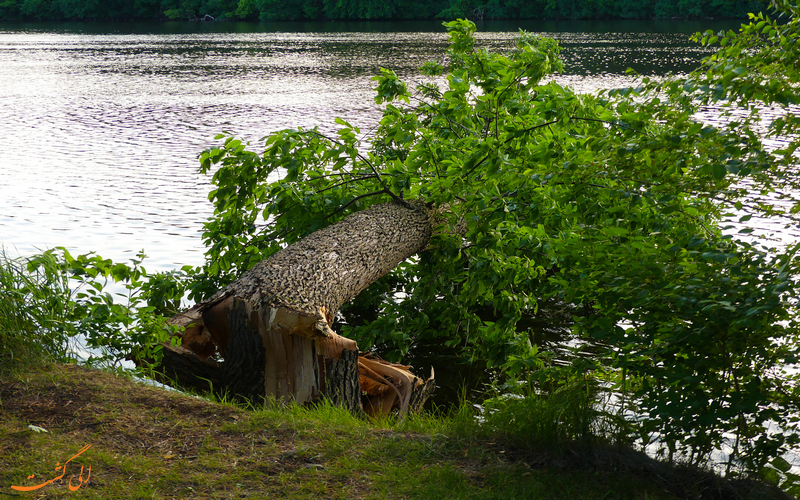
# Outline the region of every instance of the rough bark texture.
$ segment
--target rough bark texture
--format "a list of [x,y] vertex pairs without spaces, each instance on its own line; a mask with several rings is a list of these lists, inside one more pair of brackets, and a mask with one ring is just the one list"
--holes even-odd
[[255,400],[264,398],[264,381],[266,352],[261,336],[253,327],[246,301],[234,299],[228,314],[230,337],[230,342],[228,343],[224,366],[224,379],[226,383],[226,387],[232,394],[244,396]]
[[182,383],[185,375],[172,368],[175,356],[184,356],[190,351],[196,359],[208,364],[215,356],[224,358],[220,386],[249,399],[270,398],[305,403],[324,396],[354,411],[360,411],[363,403],[368,413],[387,413],[397,408],[403,413],[423,403],[433,386],[432,376],[426,382],[414,376],[408,367],[387,363],[369,356],[359,356],[356,342],[337,335],[330,327],[337,309],[404,260],[427,247],[432,233],[432,215],[422,204],[412,209],[388,202],[351,215],[339,223],[316,232],[264,260],[210,299],[173,318],[172,323],[184,327],[181,353],[172,352],[165,359],[165,371],[172,370]]
[[216,302],[230,295],[238,296],[261,306],[282,307],[312,316],[323,313],[326,318],[331,318],[341,305],[353,298],[373,282],[390,271],[398,264],[427,246],[432,235],[431,217],[427,209],[421,206],[414,211],[393,203],[386,203],[351,215],[339,223],[320,230],[268,258],[249,270],[239,279],[215,295],[209,302]]
[[334,359],[328,364],[325,375],[325,396],[335,405],[344,407],[357,414],[362,408],[361,387],[359,379],[359,361],[358,350],[343,350],[340,359]]

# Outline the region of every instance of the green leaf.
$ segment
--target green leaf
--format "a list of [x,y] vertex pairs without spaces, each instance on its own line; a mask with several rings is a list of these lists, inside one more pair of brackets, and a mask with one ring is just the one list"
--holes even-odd
[[620,227],[609,226],[603,228],[602,231],[607,234],[611,236],[620,237],[628,235],[629,232],[628,229]]
[[778,470],[784,473],[788,472],[793,466],[784,459],[785,458],[780,457],[776,457],[769,463],[773,466]]

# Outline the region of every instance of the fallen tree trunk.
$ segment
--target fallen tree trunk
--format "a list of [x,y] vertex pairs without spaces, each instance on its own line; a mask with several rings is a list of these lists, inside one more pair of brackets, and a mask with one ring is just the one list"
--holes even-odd
[[165,355],[158,370],[183,386],[207,388],[211,380],[214,388],[252,400],[296,401],[299,405],[325,397],[354,411],[364,410],[371,414],[386,414],[397,408],[402,413],[422,405],[433,390],[433,376],[425,380],[416,377],[407,366],[388,363],[369,355],[360,355],[355,341],[337,335],[331,328],[336,310],[404,260],[428,246],[432,232],[432,215],[423,205],[406,206],[388,202],[351,215],[338,223],[318,231],[264,260],[206,301],[173,318],[170,323],[182,327],[182,344],[178,349],[164,344]]

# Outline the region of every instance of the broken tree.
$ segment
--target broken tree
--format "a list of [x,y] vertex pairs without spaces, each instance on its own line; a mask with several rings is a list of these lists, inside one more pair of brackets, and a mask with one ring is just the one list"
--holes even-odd
[[324,396],[352,410],[363,409],[370,414],[386,414],[397,408],[403,413],[424,403],[434,388],[433,374],[426,381],[416,377],[407,366],[388,363],[370,355],[359,355],[356,342],[336,334],[331,328],[336,310],[404,260],[428,246],[432,232],[431,214],[425,205],[393,202],[375,206],[347,217],[338,223],[315,232],[264,260],[206,301],[173,318],[171,323],[183,327],[181,347],[165,346],[160,371],[169,378],[190,387],[222,389],[250,399],[271,398],[303,404]]

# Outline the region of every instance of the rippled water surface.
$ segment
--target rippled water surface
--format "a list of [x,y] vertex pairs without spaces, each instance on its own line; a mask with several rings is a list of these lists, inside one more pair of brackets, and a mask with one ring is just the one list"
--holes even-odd
[[[439,23],[370,24],[290,24],[268,25],[225,24],[103,25],[25,25],[0,23],[0,244],[13,255],[61,245],[81,253],[92,251],[115,260],[131,258],[142,248],[150,256],[145,265],[152,271],[203,263],[202,223],[213,211],[207,199],[208,180],[196,173],[198,153],[215,143],[212,137],[225,130],[254,141],[281,127],[318,126],[330,132],[336,116],[344,118],[368,133],[379,118],[370,79],[383,65],[413,81],[422,62],[443,59],[447,39]],[[557,38],[563,46],[566,71],[556,79],[584,93],[627,84],[626,68],[653,75],[690,71],[706,53],[688,41],[688,34],[706,28],[731,28],[739,24],[600,22],[551,23],[528,21],[518,27]],[[479,34],[482,45],[506,47],[518,30],[516,25],[486,23]]]
[[[207,179],[196,173],[198,153],[213,144],[215,135],[226,130],[254,141],[276,129],[300,126],[332,129],[334,116],[344,118],[368,132],[379,118],[369,80],[383,65],[412,80],[423,62],[444,57],[446,37],[437,22],[396,25],[273,25],[0,25],[0,120],[3,148],[0,157],[0,243],[14,255],[61,245],[78,252],[96,251],[105,258],[128,259],[144,248],[150,269],[169,269],[185,264],[199,265],[203,262],[200,229],[211,212]],[[562,24],[529,22],[521,27],[560,39],[567,72],[557,78],[583,92],[625,84],[628,66],[647,74],[688,71],[705,53],[687,41],[687,33],[704,26],[682,24],[580,23]],[[479,35],[483,44],[506,46],[516,33],[516,26],[493,24]]]

